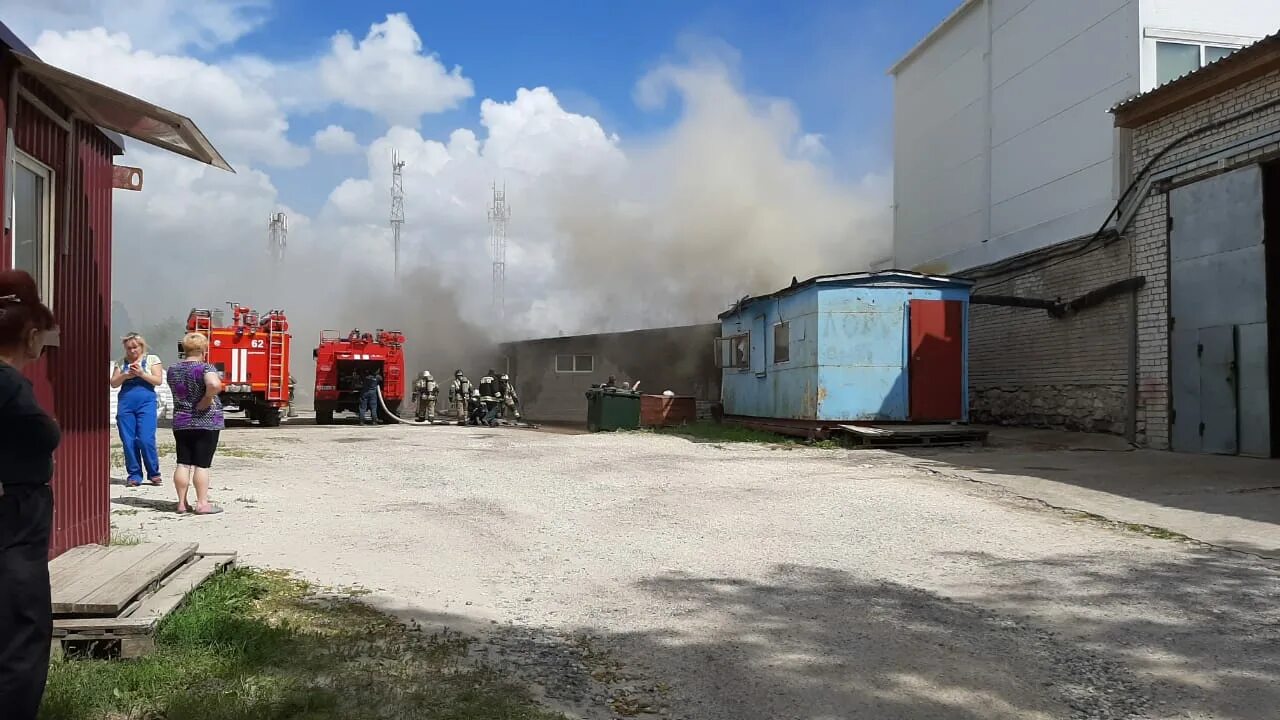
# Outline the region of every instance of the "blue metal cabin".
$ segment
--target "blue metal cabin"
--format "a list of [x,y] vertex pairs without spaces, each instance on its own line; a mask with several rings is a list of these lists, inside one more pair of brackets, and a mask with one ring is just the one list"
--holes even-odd
[[818,276],[764,296],[745,298],[720,315],[721,332],[716,353],[722,370],[722,398],[725,415],[815,422],[968,422],[967,361],[968,303],[973,282],[962,279],[892,270],[879,272]]

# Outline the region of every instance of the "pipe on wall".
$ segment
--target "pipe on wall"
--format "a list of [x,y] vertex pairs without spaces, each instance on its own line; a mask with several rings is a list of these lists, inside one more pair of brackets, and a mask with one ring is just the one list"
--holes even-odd
[[1071,301],[1051,300],[1002,295],[973,295],[970,299],[970,304],[1029,308],[1046,310],[1049,315],[1056,318],[1062,318],[1096,306],[1116,296],[1134,292],[1145,285],[1145,277],[1136,276],[1107,285],[1088,292]]
[[6,233],[11,233],[13,228],[13,216],[14,210],[12,192],[16,159],[15,127],[17,118],[17,110],[18,88],[22,73],[21,67],[15,67],[9,77],[9,96],[7,100],[6,151],[5,159],[3,192],[4,226]]

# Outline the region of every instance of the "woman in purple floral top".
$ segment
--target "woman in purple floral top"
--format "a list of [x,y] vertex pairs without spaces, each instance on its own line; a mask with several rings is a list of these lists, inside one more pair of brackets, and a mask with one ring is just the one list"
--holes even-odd
[[[205,361],[208,345],[207,337],[198,333],[190,333],[183,338],[182,345],[185,358],[168,369],[167,380],[172,392],[174,406],[172,426],[176,444],[177,466],[174,476],[174,483],[178,498],[177,513],[214,514],[223,511],[209,501],[209,472],[216,449],[220,432],[224,426],[223,409],[218,396],[222,389],[221,378],[216,368]],[[196,487],[196,505],[188,505],[188,489],[192,483]]]

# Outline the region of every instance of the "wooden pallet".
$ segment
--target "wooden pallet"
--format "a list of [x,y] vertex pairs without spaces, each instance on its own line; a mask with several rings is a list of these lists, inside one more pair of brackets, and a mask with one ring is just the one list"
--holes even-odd
[[852,444],[865,447],[940,446],[979,443],[984,442],[988,434],[987,430],[964,425],[860,425],[842,424],[837,426],[846,440]]
[[154,650],[154,633],[161,621],[179,606],[190,592],[215,573],[235,562],[236,553],[199,552],[196,545],[171,543],[131,546],[87,546],[75,549],[53,561],[50,566],[54,599],[53,648],[56,653],[72,653],[88,649],[92,653],[124,658],[140,657]]

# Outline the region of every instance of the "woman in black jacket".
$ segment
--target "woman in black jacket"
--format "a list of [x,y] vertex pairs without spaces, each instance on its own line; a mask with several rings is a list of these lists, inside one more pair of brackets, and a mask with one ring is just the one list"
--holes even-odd
[[54,319],[48,308],[41,303],[34,280],[25,271],[0,271],[0,715],[15,720],[35,719],[46,684],[52,629],[50,585],[47,561],[52,523],[53,501],[50,483],[53,471],[53,454],[61,439],[58,424],[37,405],[30,381],[20,373],[23,366],[41,357],[47,333],[54,328]]

